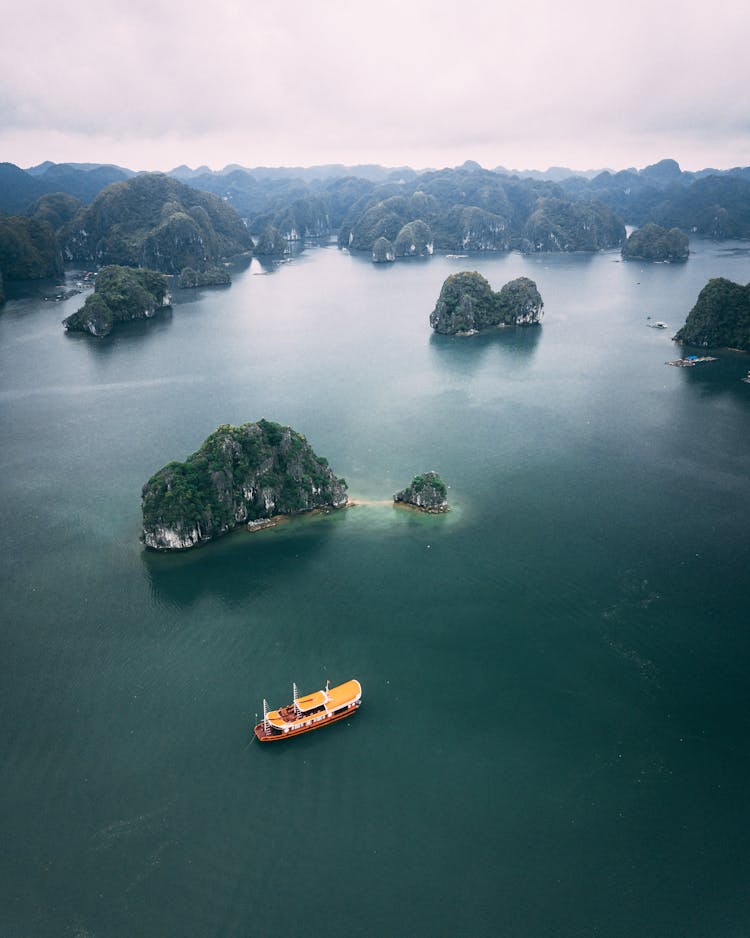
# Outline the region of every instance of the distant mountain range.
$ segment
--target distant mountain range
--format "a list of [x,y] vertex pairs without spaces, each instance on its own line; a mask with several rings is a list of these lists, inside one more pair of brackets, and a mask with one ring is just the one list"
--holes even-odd
[[[175,247],[178,240],[201,246],[203,267],[230,251],[185,194],[164,203],[161,194],[154,204],[167,215],[151,218],[141,231],[128,231],[125,212],[103,212],[102,207],[117,204],[119,188],[100,201],[109,186],[144,180],[138,191],[163,194],[169,188],[159,179],[216,197],[209,205],[217,220],[221,203],[246,233],[273,243],[336,236],[344,248],[372,252],[377,242],[379,258],[386,259],[441,250],[496,251],[588,251],[618,247],[624,240],[624,224],[639,227],[648,222],[716,239],[750,239],[750,167],[684,172],[673,158],[638,169],[575,172],[564,167],[525,171],[487,170],[471,159],[454,168],[417,171],[409,167],[333,164],[309,167],[243,167],[234,163],[218,171],[181,165],[166,174],[148,174],[109,164],[43,162],[27,169],[0,162],[0,216],[19,216],[14,223],[7,219],[5,240],[0,245],[6,279],[12,278],[9,258],[25,256],[21,269],[40,270],[59,266],[54,256],[55,244],[70,258],[86,255],[90,262],[145,263],[141,254],[157,234],[169,241],[169,264],[163,256],[158,268],[176,272],[189,261]],[[236,227],[231,236],[232,250],[247,249]],[[88,232],[87,247],[81,241],[73,230]],[[138,224],[146,218],[139,207],[133,216]],[[97,201],[91,218],[83,210]]]

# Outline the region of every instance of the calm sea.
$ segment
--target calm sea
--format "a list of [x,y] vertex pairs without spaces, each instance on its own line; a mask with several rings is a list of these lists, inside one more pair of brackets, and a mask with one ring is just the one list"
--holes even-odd
[[[684,370],[666,365],[681,352],[670,340],[710,276],[750,281],[748,246],[697,242],[685,266],[624,264],[618,255],[436,258],[381,267],[328,246],[310,247],[286,264],[237,270],[232,289],[176,294],[173,312],[122,328],[105,340],[65,334],[60,323],[82,300],[43,301],[52,284],[10,299],[0,315],[1,642],[0,723],[0,933],[6,938],[393,936],[745,937],[750,930],[750,616],[748,610],[750,415],[749,355],[721,351],[718,361]],[[346,479],[360,506],[251,535],[242,531],[191,553],[156,556],[140,546],[140,487],[163,463],[188,456],[217,425],[265,418],[294,426]],[[543,326],[460,339],[432,335],[427,320],[446,275],[476,268],[496,287],[521,274],[535,279],[546,303]],[[289,702],[292,680],[305,692],[352,677],[363,682],[365,704],[351,721],[269,748],[252,741],[251,726],[265,696],[273,707]],[[450,487],[450,515],[424,517],[390,506],[393,493],[424,469],[437,469]],[[670,323],[665,331],[647,328],[648,317]]]

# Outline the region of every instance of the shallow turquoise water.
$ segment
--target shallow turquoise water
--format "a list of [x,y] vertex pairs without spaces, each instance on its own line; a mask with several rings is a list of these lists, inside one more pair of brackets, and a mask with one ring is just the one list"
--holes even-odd
[[[0,929],[6,935],[328,935],[691,936],[746,934],[750,919],[748,836],[748,528],[750,393],[747,356],[725,351],[717,362],[686,370],[664,366],[680,353],[670,340],[710,275],[750,280],[750,255],[742,246],[699,243],[686,266],[624,264],[617,255],[442,258],[378,267],[330,247],[311,248],[268,274],[254,261],[229,289],[179,295],[172,314],[124,328],[106,341],[64,334],[59,322],[80,304],[18,296],[0,313],[3,521],[0,786],[3,792]],[[144,552],[139,543],[140,485],[167,460],[186,458],[216,426],[264,417],[291,424],[347,479],[358,508],[300,520],[251,536],[242,531],[194,552],[170,557]],[[478,268],[496,288],[521,273],[535,279],[546,302],[543,327],[460,339],[432,336],[427,321],[445,275]],[[250,727],[264,697],[274,706],[288,701],[292,679],[305,691],[353,676],[362,680],[366,699],[356,719],[269,750],[252,742]],[[452,513],[439,519],[394,509],[387,502],[415,473],[436,468],[451,487]],[[645,328],[647,315],[671,323],[667,332]]]

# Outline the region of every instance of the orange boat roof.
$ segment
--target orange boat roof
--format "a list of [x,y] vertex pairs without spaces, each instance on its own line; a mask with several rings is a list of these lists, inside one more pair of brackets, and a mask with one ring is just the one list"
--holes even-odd
[[359,680],[351,679],[343,684],[317,691],[297,698],[296,703],[301,714],[293,720],[285,719],[279,710],[267,711],[267,721],[276,728],[291,727],[304,723],[306,714],[322,706],[328,714],[349,704],[357,702],[361,698],[362,690]]

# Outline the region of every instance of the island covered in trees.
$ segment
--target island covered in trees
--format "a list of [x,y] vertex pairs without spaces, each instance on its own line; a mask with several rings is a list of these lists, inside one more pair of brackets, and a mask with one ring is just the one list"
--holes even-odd
[[543,301],[534,281],[526,277],[520,277],[505,284],[500,291],[494,291],[486,278],[477,272],[464,271],[449,276],[444,282],[435,307],[430,316],[430,324],[437,333],[449,335],[472,335],[481,330],[497,326],[538,324],[543,314]]
[[681,262],[687,260],[689,255],[689,239],[686,233],[675,227],[668,230],[656,224],[650,222],[632,232],[622,248],[622,256],[626,259],[654,261]]
[[189,548],[227,533],[239,525],[263,522],[276,516],[296,514],[312,510],[342,508],[348,501],[346,481],[336,477],[325,459],[316,455],[305,437],[288,427],[262,419],[238,427],[222,425],[204,441],[199,450],[182,462],[170,462],[151,477],[142,489],[143,541],[147,547],[159,550],[179,550]]
[[94,292],[87,297],[83,307],[62,322],[67,331],[83,331],[99,337],[108,335],[117,323],[132,320],[152,317],[158,309],[170,306],[170,297],[167,290],[167,279],[163,274],[147,269],[135,269],[114,265],[110,265],[103,268],[97,275]]
[[407,487],[393,496],[394,503],[408,505],[429,513],[443,513],[448,511],[447,487],[437,472],[431,470],[415,476]]
[[674,337],[676,341],[692,346],[710,348],[728,347],[750,351],[750,283],[744,286],[724,278],[713,278],[703,287],[693,308],[689,313],[685,324]]

